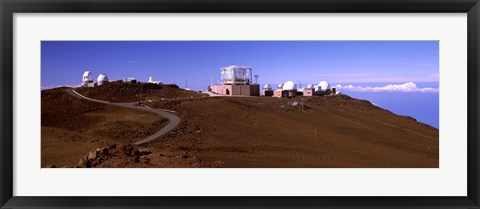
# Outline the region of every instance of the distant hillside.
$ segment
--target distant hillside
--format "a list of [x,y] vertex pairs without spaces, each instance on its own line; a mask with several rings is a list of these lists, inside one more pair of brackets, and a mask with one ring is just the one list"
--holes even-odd
[[98,86],[93,88],[87,88],[85,87],[77,88],[76,91],[81,94],[88,97],[107,101],[118,102],[131,102],[144,100],[144,99],[153,97],[162,98],[183,98],[198,97],[203,96],[202,94],[197,92],[180,89],[177,85],[171,84],[163,84],[141,83],[132,83],[112,82],[105,85]]

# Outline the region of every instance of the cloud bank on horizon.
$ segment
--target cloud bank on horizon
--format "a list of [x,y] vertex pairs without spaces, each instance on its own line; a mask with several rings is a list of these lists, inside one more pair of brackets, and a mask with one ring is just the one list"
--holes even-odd
[[340,85],[336,85],[335,87],[340,90],[356,92],[397,92],[418,93],[435,93],[439,92],[439,88],[432,88],[430,87],[420,88],[413,82],[407,82],[409,83],[399,84],[392,84],[379,87],[358,86],[348,85],[344,86]]

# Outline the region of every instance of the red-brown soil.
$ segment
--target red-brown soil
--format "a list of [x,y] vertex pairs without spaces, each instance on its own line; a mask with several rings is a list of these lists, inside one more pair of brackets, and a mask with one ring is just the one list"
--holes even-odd
[[[160,98],[185,98],[203,96],[194,92],[186,94],[184,90],[176,89],[173,94],[161,93],[164,89],[156,89],[152,96],[141,92],[143,103],[151,107],[173,110],[182,119],[178,127],[159,139],[144,145],[132,147],[138,150],[145,149],[152,153],[141,158],[149,158],[140,162],[136,162],[141,156],[130,155],[123,151],[131,140],[116,139],[124,142],[111,150],[116,153],[114,157],[108,157],[94,167],[239,167],[243,168],[260,167],[277,167],[288,168],[301,167],[310,168],[333,167],[359,167],[374,168],[379,167],[396,168],[401,167],[424,168],[434,168],[439,166],[439,130],[418,122],[410,117],[400,116],[375,106],[367,101],[355,99],[345,95],[339,95],[320,97],[298,97],[294,99],[263,97],[217,97],[168,101],[161,101]],[[58,167],[64,165],[75,166],[79,160],[95,148],[103,149],[112,143],[113,136],[122,130],[111,127],[110,132],[96,143],[71,139],[79,132],[96,132],[104,121],[120,120],[118,113],[124,114],[125,110],[116,108],[94,109],[102,105],[78,99],[66,94],[55,102],[61,104],[65,101],[87,103],[78,112],[85,124],[76,125],[77,119],[62,119],[62,127],[51,126],[60,122],[55,120],[44,123],[44,105],[50,106],[53,101],[45,99],[42,92],[42,167],[54,164]],[[66,132],[68,136],[60,146],[55,143],[44,143],[44,133],[53,130],[58,132],[53,138]],[[52,146],[58,146],[52,150],[85,148],[77,151],[75,155],[67,153],[53,155],[44,159],[44,150],[52,149]],[[110,96],[91,92],[95,89],[82,90],[85,96],[113,101]],[[139,101],[134,93],[124,93],[121,101]],[[50,114],[65,114],[67,110],[60,108],[51,108]],[[73,164],[56,162],[63,162],[59,158],[72,158]],[[299,105],[293,107],[292,103],[304,101],[303,112]],[[140,126],[131,126],[141,131],[147,124]],[[98,114],[102,114],[102,118],[90,119]],[[66,105],[65,109],[78,108]],[[87,126],[91,121],[95,121],[94,125]]]
[[115,102],[134,102],[144,100],[151,98],[158,98],[156,99],[167,98],[173,99],[176,98],[187,98],[204,96],[200,93],[181,89],[177,86],[172,84],[167,84],[139,83],[135,83],[129,84],[118,82],[114,82],[104,85],[98,86],[94,88],[89,88],[83,87],[75,89],[77,92],[87,97],[103,100]]
[[[189,151],[189,154],[207,160],[224,162],[224,167],[438,167],[438,129],[416,122],[413,118],[396,115],[373,105],[369,102],[351,98],[345,95],[322,97],[301,97],[294,99],[284,99],[259,97],[243,98],[226,97],[206,98],[202,100],[162,102],[148,105],[159,108],[172,109],[180,113],[182,123],[178,131],[153,144],[153,146],[161,146],[165,144]],[[300,102],[304,101],[304,111],[289,104],[293,101]]]
[[42,112],[41,116],[42,130],[41,136],[42,152],[42,167],[55,165],[56,167],[71,166],[76,165],[80,158],[95,146],[104,146],[110,144],[130,144],[136,141],[144,138],[152,134],[163,127],[168,121],[155,114],[142,111],[138,111],[90,102],[76,98],[67,93],[64,88],[56,89],[42,91]]

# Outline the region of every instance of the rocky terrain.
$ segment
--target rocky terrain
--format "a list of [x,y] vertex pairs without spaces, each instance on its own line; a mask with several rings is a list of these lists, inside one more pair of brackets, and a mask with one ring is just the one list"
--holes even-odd
[[130,144],[136,141],[144,138],[152,134],[163,127],[169,121],[154,114],[90,102],[76,98],[67,93],[65,88],[46,90],[42,91],[42,110],[41,119],[42,131],[41,135],[42,155],[42,167],[46,167],[54,165],[57,167],[70,166],[76,165],[79,159],[94,147],[107,145],[115,143],[120,144]]
[[[277,167],[288,168],[360,167],[371,168],[397,168],[401,167],[422,168],[434,168],[439,166],[439,132],[436,128],[417,122],[414,118],[396,115],[373,105],[369,101],[355,99],[345,95],[338,95],[319,97],[298,97],[293,99],[264,97],[207,97],[199,93],[179,89],[175,86],[125,86],[129,84],[108,85],[99,90],[81,88],[77,91],[85,96],[110,101],[139,101],[151,107],[172,110],[182,119],[179,126],[159,139],[140,146],[132,146],[132,142],[158,130],[167,123],[157,116],[149,113],[123,109],[80,100],[67,94],[61,89],[42,91],[42,167],[129,167],[192,167],[273,168]],[[54,101],[49,94],[56,95]],[[61,150],[74,150],[67,153]],[[74,116],[67,113],[74,112]],[[51,154],[59,152],[63,154]]]

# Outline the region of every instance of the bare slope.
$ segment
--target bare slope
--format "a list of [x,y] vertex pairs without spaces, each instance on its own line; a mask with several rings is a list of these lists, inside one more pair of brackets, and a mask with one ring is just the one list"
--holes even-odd
[[[160,108],[172,109],[180,113],[183,120],[178,132],[163,139],[178,149],[188,150],[191,155],[205,159],[223,161],[225,167],[438,167],[438,130],[427,125],[416,122],[413,118],[396,115],[373,105],[369,102],[351,98],[345,95],[324,97],[302,97],[294,99],[260,98],[235,98],[231,97],[213,98],[206,98],[202,100],[158,102],[150,105]],[[303,99],[305,103],[304,111],[288,104]]]
[[[119,84],[119,86],[105,86],[101,88],[79,89],[78,92],[90,97],[112,101],[140,101],[151,107],[174,110],[181,119],[180,125],[160,139],[134,149],[146,148],[150,151],[147,164],[134,163],[129,156],[107,158],[95,167],[438,167],[438,129],[419,123],[410,117],[399,116],[373,105],[367,101],[354,99],[344,95],[321,97],[300,97],[293,99],[282,99],[267,97],[205,97],[201,94],[176,88],[163,87],[161,88]],[[76,117],[82,118],[65,118],[60,121],[54,120],[48,122],[48,127],[56,128],[55,124],[62,124],[62,129],[78,134],[78,130],[89,133],[101,127],[88,124],[119,120],[115,115],[124,115],[125,110],[118,109],[107,112],[102,109],[96,109],[98,105],[83,104]],[[57,107],[50,98],[45,104],[53,108],[44,112],[44,95],[42,93],[42,126],[44,114],[65,114],[71,107]],[[43,143],[43,131],[49,130],[42,127],[42,166],[44,150],[55,145]],[[100,147],[85,140],[73,146]],[[295,101],[305,103],[303,110],[290,104]],[[163,101],[160,98],[190,98],[203,97],[199,99],[169,100]],[[102,117],[91,119],[93,112],[102,112]],[[130,148],[119,147],[112,148],[112,152],[119,152]],[[123,130],[112,127],[110,137]],[[59,104],[64,104],[63,100],[71,101],[62,94]],[[143,129],[147,124],[140,126],[131,126],[135,129]],[[77,124],[78,119],[85,123]],[[73,145],[65,143],[64,147]]]
[[108,144],[116,144],[120,145],[132,143],[152,134],[163,127],[168,121],[152,113],[142,111],[138,111],[106,105],[90,102],[76,98],[67,93],[65,88],[57,88],[59,89],[46,90],[42,91],[41,121],[42,129],[41,137],[42,153],[42,167],[54,165],[57,167],[70,166],[75,166],[81,157],[90,150],[97,146],[104,146]]

